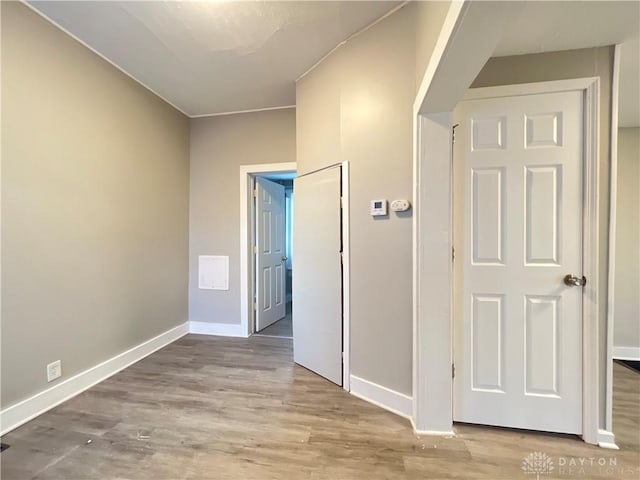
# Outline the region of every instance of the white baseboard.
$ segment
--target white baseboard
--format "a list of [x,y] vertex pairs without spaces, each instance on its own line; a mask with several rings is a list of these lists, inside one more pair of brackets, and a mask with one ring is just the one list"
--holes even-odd
[[411,424],[413,428],[415,434],[421,436],[439,436],[452,437],[457,436],[453,430],[435,431],[437,430],[419,430],[417,429],[413,418],[411,418]]
[[615,442],[615,437],[613,433],[605,430],[599,429],[598,432],[598,446],[602,448],[618,450],[619,448]]
[[69,399],[88,389],[118,372],[189,333],[188,321],[111,358],[24,400],[0,411],[0,435],[3,435]]
[[640,347],[618,347],[614,346],[613,353],[613,358],[620,360],[629,360],[640,361]]
[[403,394],[358,377],[350,375],[350,393],[359,398],[403,417],[411,419],[413,407],[413,401],[412,397]]
[[214,323],[191,321],[189,324],[189,333],[197,334],[221,336],[236,337],[247,337],[247,333],[244,332],[241,324],[228,324]]

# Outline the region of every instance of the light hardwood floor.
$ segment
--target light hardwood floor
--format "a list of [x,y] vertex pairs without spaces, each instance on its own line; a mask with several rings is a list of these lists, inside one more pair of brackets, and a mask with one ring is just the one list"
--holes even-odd
[[260,331],[255,334],[260,335],[277,337],[292,338],[293,334],[292,313],[292,303],[287,301],[285,312],[286,310],[286,315],[280,320]]
[[293,334],[292,321],[292,316],[289,312],[285,317],[271,325],[260,331],[255,334],[257,335],[268,336],[286,338],[292,338]]
[[[0,455],[2,479],[236,479],[243,480],[284,479],[536,479],[520,470],[523,458],[532,452],[544,452],[554,461],[553,475],[541,475],[539,479],[636,479],[640,477],[639,417],[640,375],[615,364],[614,420],[621,451],[606,450],[586,444],[574,437],[531,433],[494,428],[456,425],[456,437],[415,437],[408,421],[356,398],[318,376],[292,363],[291,340],[265,337],[238,339],[189,335],[3,437],[2,441],[11,446]],[[569,471],[571,463],[582,461],[587,465]],[[605,469],[597,465],[602,461],[616,466]]]

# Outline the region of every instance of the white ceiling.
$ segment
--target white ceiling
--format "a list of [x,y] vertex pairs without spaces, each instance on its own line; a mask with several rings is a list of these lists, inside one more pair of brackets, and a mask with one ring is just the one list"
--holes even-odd
[[563,2],[531,1],[524,3],[518,19],[506,32],[495,52],[495,56],[501,56],[564,50],[618,44],[622,44],[622,50],[620,67],[619,126],[640,126],[640,77],[639,73],[640,53],[637,42],[640,35],[640,2],[636,1],[567,1]]
[[564,50],[616,44],[637,37],[640,19],[640,3],[636,1],[530,1],[524,2],[518,18],[507,30],[495,52],[495,56],[501,56]]
[[401,2],[385,1],[307,1],[301,2],[259,1],[230,2],[218,1],[28,1],[30,5],[166,100],[190,116],[295,105],[295,80],[341,42],[395,8]]
[[[294,105],[295,101],[295,80],[341,42],[398,6],[399,1],[170,1],[30,1],[30,5],[166,100],[190,116],[195,116]],[[500,56],[571,49],[623,43],[620,90],[620,121],[623,126],[640,126],[639,82],[638,73],[639,56],[640,2],[636,1],[523,1],[520,16],[507,31],[494,54]]]

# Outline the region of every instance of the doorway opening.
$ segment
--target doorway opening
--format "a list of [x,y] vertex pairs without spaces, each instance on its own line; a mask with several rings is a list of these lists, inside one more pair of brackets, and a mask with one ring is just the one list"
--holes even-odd
[[[256,299],[257,295],[255,278],[256,264],[256,255],[253,250],[256,243],[256,215],[254,191],[257,178],[268,176],[281,176],[281,180],[295,177],[296,167],[296,162],[244,165],[240,166],[240,213],[240,318],[241,330],[244,336],[248,337],[254,334],[256,328],[255,313]],[[272,266],[281,265],[281,269],[285,267],[281,258],[286,255],[286,247],[283,246],[280,255],[280,262],[276,261],[275,254],[272,259]],[[278,287],[283,303],[285,302],[285,279],[281,276],[282,280]],[[277,240],[284,244],[284,237]],[[284,186],[275,184],[283,190]],[[275,268],[270,274],[275,275]],[[281,200],[283,209],[285,201]],[[282,221],[283,225],[285,221],[283,217]]]
[[[274,314],[273,324],[289,313],[286,304],[288,289],[291,284],[292,303],[296,303],[296,312],[292,313],[294,362],[350,390],[350,300],[349,182],[349,162],[336,163],[298,176],[296,162],[286,163],[245,165],[240,166],[240,326],[243,336],[269,334],[269,313],[261,320],[256,311],[285,302],[284,314]],[[278,258],[277,249],[268,244],[262,251],[265,255],[271,251],[271,268],[266,261],[259,265],[254,246],[259,250],[259,236],[267,237],[265,229],[273,230],[271,221],[266,222],[264,218],[275,213],[266,213],[254,205],[254,198],[267,200],[268,195],[261,197],[259,191],[253,194],[256,181],[266,189],[285,190],[284,204],[286,209],[286,186],[275,182],[295,177],[295,207],[292,194],[289,201],[290,225],[289,254],[286,253],[285,233],[281,239],[273,238],[284,246]],[[283,294],[282,301],[265,301],[268,292],[270,299],[275,298],[268,289],[259,290],[254,277],[276,275],[276,269],[286,268],[286,260],[290,260],[291,277],[282,281],[279,288],[275,283],[273,289]],[[262,233],[256,216],[262,216],[263,228]]]
[[252,274],[254,302],[252,329],[254,335],[284,338],[293,338],[292,293],[293,264],[292,259],[294,183],[296,171],[255,175],[253,179],[253,246],[254,256]]

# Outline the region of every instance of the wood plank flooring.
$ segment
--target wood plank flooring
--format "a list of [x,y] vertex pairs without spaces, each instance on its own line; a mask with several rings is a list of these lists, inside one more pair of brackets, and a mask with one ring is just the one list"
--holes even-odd
[[293,335],[292,318],[291,312],[285,316],[285,317],[262,330],[256,333],[257,335],[277,337],[288,338],[292,338]]
[[292,313],[292,302],[287,302],[285,308],[286,315],[280,320],[256,333],[256,335],[271,336],[275,337],[292,338],[293,336]]
[[555,464],[551,475],[540,475],[540,479],[636,479],[640,477],[640,376],[620,365],[614,365],[615,386],[614,422],[621,451],[599,449],[572,437],[457,424],[455,437],[415,437],[408,421],[356,398],[318,376],[292,363],[291,340],[265,337],[241,339],[188,335],[96,386],[1,438],[11,447],[0,454],[1,479],[239,479],[243,480],[294,479],[535,479],[521,470],[523,458],[532,452],[545,452]]

